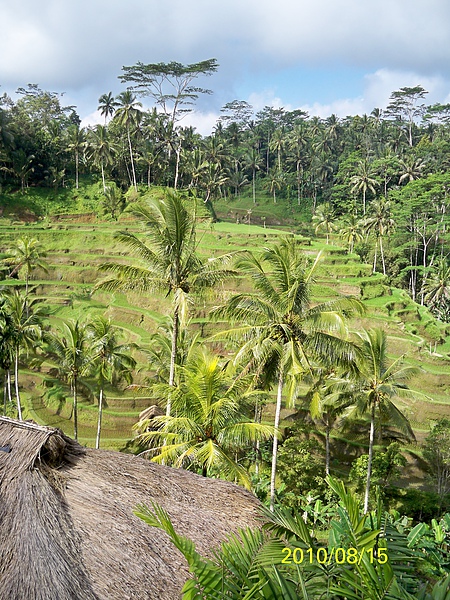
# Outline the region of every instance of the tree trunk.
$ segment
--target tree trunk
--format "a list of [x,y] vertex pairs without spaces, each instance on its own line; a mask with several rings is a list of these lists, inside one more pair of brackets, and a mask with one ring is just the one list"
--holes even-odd
[[3,391],[4,395],[3,402],[3,416],[6,416],[7,408],[7,391],[8,385],[7,372],[8,371],[4,370],[4,387]]
[[374,275],[376,271],[377,262],[377,258],[378,242],[378,238],[376,238],[375,248],[374,253],[373,273]]
[[326,463],[325,468],[327,477],[330,473],[330,429],[327,423],[326,428]]
[[[255,475],[258,476],[259,474],[259,463],[260,445],[260,441],[261,440],[257,439],[254,445],[255,457]],[[261,411],[258,404],[258,402],[256,399],[255,408],[255,423],[261,423]]]
[[132,182],[135,189],[137,192],[137,186],[135,170],[133,156],[132,150],[131,139],[129,129],[129,127],[127,127],[127,133],[129,148],[131,165],[132,173]]
[[77,393],[76,378],[74,378],[73,385],[73,408],[74,430],[74,438],[77,442],[78,438],[78,426],[77,405]]
[[79,189],[79,155],[77,151],[75,154],[76,178],[76,189]]
[[19,350],[18,348],[16,349],[15,360],[14,374],[15,380],[15,386],[17,405],[18,414],[18,418],[21,422],[22,420],[22,413],[20,397],[19,389],[18,376],[18,370],[19,354]]
[[96,441],[96,449],[99,449],[100,445],[101,426],[102,422],[103,400],[103,385],[101,385],[99,395],[98,416],[97,432]]
[[176,151],[176,161],[175,170],[174,185],[174,189],[177,189],[178,184],[179,172],[180,157],[181,151],[181,140],[180,143]]
[[382,241],[382,237],[380,234],[379,240],[380,250],[380,254],[382,262],[383,271],[383,275],[386,275],[386,268],[385,264],[384,251]]
[[9,368],[8,367],[7,374],[7,384],[8,398],[10,403],[12,403],[11,381],[11,372]]
[[104,168],[103,161],[102,160],[101,164],[102,184],[103,182],[103,191],[106,192],[105,176],[104,172]]
[[280,371],[278,383],[276,409],[274,423],[274,429],[275,427],[273,442],[272,465],[271,470],[270,493],[270,509],[273,513],[274,507],[275,495],[276,473],[277,458],[278,438],[278,430],[280,419],[281,408],[284,380],[282,371],[280,365]]
[[368,511],[369,497],[371,477],[373,454],[374,439],[375,425],[375,402],[372,407],[371,416],[370,430],[369,441],[369,454],[367,472],[367,476],[365,493],[364,502],[364,513],[365,515]]
[[[179,310],[177,306],[174,311],[173,322],[172,342],[171,349],[170,367],[169,378],[169,386],[174,386],[175,376],[175,371],[177,348],[178,337],[179,323]],[[171,410],[171,399],[170,394],[168,396],[166,410],[166,416],[170,416]]]
[[253,204],[256,204],[256,199],[255,180],[255,169],[253,169],[252,172],[252,190]]

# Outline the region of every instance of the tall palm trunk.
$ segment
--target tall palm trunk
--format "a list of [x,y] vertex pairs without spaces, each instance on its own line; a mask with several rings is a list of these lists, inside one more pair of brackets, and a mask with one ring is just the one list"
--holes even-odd
[[376,240],[374,252],[374,256],[373,271],[373,275],[376,271],[377,261],[378,241],[378,238],[376,238]]
[[253,167],[252,172],[252,192],[253,204],[256,204],[256,193],[255,170]]
[[100,387],[99,397],[98,412],[97,434],[96,437],[96,449],[99,449],[100,445],[101,426],[102,422],[103,400],[103,382],[101,382]]
[[[259,465],[260,445],[260,439],[256,440],[254,445],[255,457],[255,475],[258,476],[259,474]],[[255,407],[255,418],[254,416],[255,423],[261,423],[261,409],[258,403],[258,400],[256,400]]]
[[129,127],[127,127],[127,135],[129,148],[131,165],[132,173],[132,183],[136,191],[137,191],[137,185],[135,169],[133,156],[131,140],[130,134]]
[[[4,369],[4,376],[3,403],[3,416],[6,416],[7,408],[8,385],[9,375],[9,370]],[[10,388],[9,390],[9,396],[10,394]]]
[[79,154],[77,151],[75,154],[75,158],[76,176],[76,189],[79,189]]
[[73,408],[74,430],[74,438],[77,442],[78,438],[78,425],[77,404],[77,381],[76,377],[74,377],[73,384]]
[[178,184],[179,174],[180,157],[182,148],[181,145],[181,141],[175,152],[176,154],[175,174],[174,181],[174,189],[177,189]]
[[[169,386],[174,386],[175,378],[175,369],[177,349],[178,336],[179,324],[179,310],[178,306],[174,309],[173,324],[172,340],[171,351],[170,365],[169,380]],[[171,408],[171,398],[169,393],[167,401],[166,412],[166,416],[170,416]]]
[[330,426],[327,422],[326,427],[326,459],[325,470],[327,477],[330,473]]
[[375,402],[372,406],[370,427],[369,444],[369,453],[367,471],[367,476],[365,493],[364,502],[364,513],[366,514],[368,511],[369,497],[371,478],[372,465],[373,457],[374,435],[375,431]]
[[284,379],[281,366],[278,381],[277,398],[274,425],[275,430],[273,440],[272,466],[271,470],[270,493],[270,511],[274,510],[275,493],[276,475],[277,458],[278,440],[278,431],[280,419],[281,408]]
[[106,192],[106,188],[105,177],[103,161],[102,159],[101,164],[101,173],[102,177],[103,191]]
[[380,234],[379,238],[380,254],[382,262],[383,271],[383,275],[386,275],[386,267],[385,263],[384,250],[382,241],[382,237]]
[[15,358],[14,373],[16,398],[17,402],[18,418],[21,422],[22,418],[22,413],[20,397],[19,389],[18,376],[18,372],[19,352],[19,348],[16,349]]

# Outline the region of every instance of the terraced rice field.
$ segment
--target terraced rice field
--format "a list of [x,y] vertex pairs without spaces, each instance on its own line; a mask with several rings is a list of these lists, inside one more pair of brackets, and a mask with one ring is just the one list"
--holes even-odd
[[[127,250],[114,239],[114,233],[120,230],[141,231],[130,218],[117,223],[105,223],[90,216],[65,216],[51,221],[23,224],[0,219],[0,253],[4,253],[17,236],[25,234],[36,237],[47,251],[48,273],[37,270],[32,275],[35,295],[43,301],[47,310],[49,326],[63,321],[102,313],[123,330],[124,338],[146,348],[151,335],[170,312],[170,299],[155,295],[93,293],[93,287],[103,276],[98,269],[103,262],[128,262]],[[303,239],[305,253],[313,257],[323,251],[312,290],[316,303],[345,294],[363,297],[368,314],[351,322],[350,329],[357,330],[362,327],[383,326],[388,334],[389,351],[392,358],[404,355],[404,362],[420,366],[423,370],[410,385],[423,393],[423,398],[401,407],[408,414],[419,440],[425,436],[432,421],[443,416],[450,417],[450,326],[436,322],[426,309],[413,303],[403,291],[386,287],[382,274],[371,275],[371,265],[361,264],[356,255],[349,255],[339,246],[326,246],[323,241]],[[255,250],[274,243],[281,231],[252,225],[220,222],[211,227],[206,221],[199,224],[199,251],[207,257],[245,249]],[[103,447],[124,448],[132,436],[132,425],[137,421],[139,413],[152,401],[141,387],[139,391],[107,389],[103,433]],[[23,368],[20,379],[25,406],[25,415],[39,422],[59,427],[69,434],[73,431],[70,415],[70,402],[50,403],[46,400],[44,382],[47,376],[46,370],[31,370]],[[199,299],[193,308],[191,324],[206,337],[217,327],[208,321],[208,308],[234,291],[251,290],[251,281],[239,277],[216,290],[216,296]],[[86,397],[80,403],[80,441],[92,447],[95,439],[97,407],[94,401]],[[136,356],[141,370],[136,377],[136,383],[144,384],[145,354],[139,351]],[[25,285],[21,281],[5,279],[3,285]]]

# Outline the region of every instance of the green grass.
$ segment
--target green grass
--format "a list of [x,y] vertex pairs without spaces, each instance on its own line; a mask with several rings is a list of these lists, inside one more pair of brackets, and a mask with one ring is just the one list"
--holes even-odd
[[[0,253],[4,253],[14,239],[25,231],[39,239],[48,252],[47,259],[51,266],[48,274],[36,271],[32,283],[38,296],[44,301],[49,313],[48,321],[53,327],[66,319],[84,318],[88,314],[106,314],[123,330],[126,339],[143,345],[148,344],[150,336],[171,311],[171,300],[163,295],[109,294],[102,292],[91,294],[94,285],[103,275],[97,268],[104,261],[128,261],[127,252],[114,238],[114,233],[124,229],[139,232],[140,228],[125,214],[118,223],[100,219],[96,215],[76,218],[46,217],[37,222],[23,223],[18,217],[29,219],[34,207],[40,216],[61,213],[62,203],[67,211],[86,212],[95,202],[95,187],[86,185],[74,195],[74,190],[61,193],[55,201],[53,193],[45,190],[30,190],[24,197],[15,193],[13,202],[8,196],[5,210],[6,218],[0,218]],[[315,273],[315,282],[312,288],[314,303],[334,298],[339,294],[352,294],[363,298],[368,311],[366,316],[351,321],[350,330],[357,330],[362,327],[381,326],[387,330],[390,356],[405,355],[404,362],[422,367],[423,371],[412,385],[432,398],[407,407],[418,433],[426,431],[430,422],[442,415],[450,417],[450,371],[449,367],[450,325],[437,323],[427,309],[412,302],[404,291],[388,287],[382,274],[371,275],[371,265],[361,263],[357,255],[350,255],[337,244],[327,245],[324,239],[306,236],[299,237],[306,254],[312,259],[322,250],[322,256]],[[257,206],[253,208],[251,198],[247,196],[239,200],[219,201],[215,209],[223,220],[213,224],[203,220],[198,227],[199,251],[206,257],[247,249],[257,251],[276,242],[281,234],[304,230],[296,220],[301,213],[294,205],[292,213],[281,205],[273,205],[271,198],[258,198]],[[145,392],[133,396],[110,390],[111,400],[105,409],[104,446],[114,448],[123,447],[132,434],[131,427],[148,401]],[[70,422],[70,399],[59,414],[43,402],[43,390],[39,387],[45,375],[24,370],[21,374],[26,413],[39,422],[57,426],[72,434],[74,425]],[[89,446],[94,444],[97,407],[90,399],[81,402],[80,421],[80,439]],[[209,323],[208,308],[218,300],[209,296],[192,308],[192,325],[196,331],[205,326],[205,336],[221,326]],[[228,291],[247,291],[251,289],[251,279],[239,277],[223,286]],[[236,213],[252,208],[252,224],[236,223]],[[23,281],[5,279],[4,285],[24,285]],[[266,216],[266,228],[256,225],[261,216]],[[144,355],[140,353],[138,367],[145,369]],[[287,224],[287,231],[281,231],[278,221]],[[269,404],[266,417],[271,418],[272,408]]]

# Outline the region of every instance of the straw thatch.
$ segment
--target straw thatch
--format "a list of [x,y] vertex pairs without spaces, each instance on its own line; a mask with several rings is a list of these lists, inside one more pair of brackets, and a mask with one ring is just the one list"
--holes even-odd
[[200,552],[208,554],[228,533],[242,527],[257,525],[258,519],[258,503],[252,495],[240,488],[224,481],[207,479],[182,470],[161,466],[131,455],[83,448],[58,430],[0,417],[0,599],[5,600],[167,600],[177,598],[188,573],[184,559],[172,545],[164,533],[148,526],[133,515],[132,510],[138,504],[156,501],[168,511],[178,532],[194,540]]

